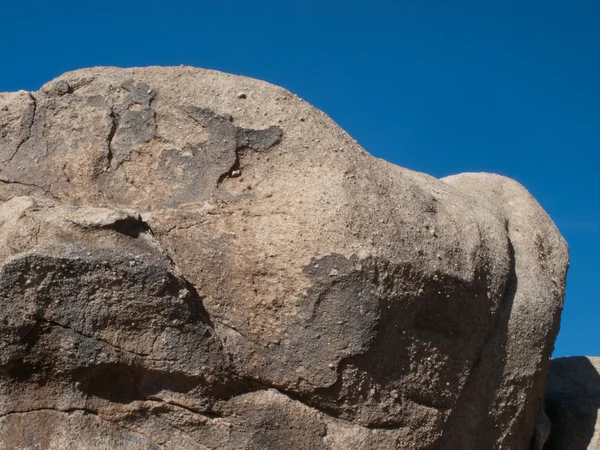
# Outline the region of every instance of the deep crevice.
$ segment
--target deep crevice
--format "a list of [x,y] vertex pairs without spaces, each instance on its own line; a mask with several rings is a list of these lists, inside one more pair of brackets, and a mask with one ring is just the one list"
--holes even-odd
[[220,175],[216,183],[216,187],[220,187],[225,180],[230,178],[234,178],[234,173],[237,172],[237,176],[241,175],[240,153],[243,149],[236,148],[235,153],[235,158],[234,162],[229,170]]
[[111,127],[108,134],[107,139],[107,145],[108,149],[107,158],[107,168],[111,168],[112,164],[113,156],[112,142],[118,128],[118,118],[116,114],[112,108],[111,108],[109,116],[111,120]]
[[79,384],[79,389],[86,394],[108,400],[114,403],[127,404],[136,401],[146,401],[162,391],[187,394],[199,385],[201,381],[200,377],[191,376],[181,373],[165,372],[123,363],[103,363],[88,367],[81,367],[73,372],[73,377]]

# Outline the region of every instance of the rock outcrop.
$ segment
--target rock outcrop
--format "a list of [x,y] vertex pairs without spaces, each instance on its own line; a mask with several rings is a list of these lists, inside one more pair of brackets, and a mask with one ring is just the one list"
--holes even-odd
[[566,357],[552,360],[547,381],[547,389],[545,401],[546,412],[550,419],[551,427],[550,437],[544,449],[549,450],[600,450],[600,358],[576,357]]
[[0,94],[0,434],[1,448],[53,448],[288,449],[460,449],[529,449],[536,419],[542,407],[545,379],[562,308],[568,259],[566,244],[548,216],[521,185],[501,175],[465,174],[440,180],[373,158],[323,114],[285,90],[260,81],[192,68],[93,69],[70,72],[33,93]]

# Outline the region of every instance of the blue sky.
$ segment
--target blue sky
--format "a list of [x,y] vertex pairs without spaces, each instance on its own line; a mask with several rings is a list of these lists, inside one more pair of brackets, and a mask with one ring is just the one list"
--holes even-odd
[[553,218],[570,245],[571,261],[565,309],[554,355],[600,355],[600,297],[597,282],[600,269],[600,207],[598,180],[600,141],[600,4],[597,0],[547,1],[350,1],[225,1],[132,0],[120,2],[44,1],[14,2],[3,0],[0,17],[0,91],[33,90],[67,70],[98,65],[132,66],[185,64],[256,77],[285,87],[329,114],[372,154],[403,166],[439,177],[465,171],[488,171],[510,176],[526,186]]

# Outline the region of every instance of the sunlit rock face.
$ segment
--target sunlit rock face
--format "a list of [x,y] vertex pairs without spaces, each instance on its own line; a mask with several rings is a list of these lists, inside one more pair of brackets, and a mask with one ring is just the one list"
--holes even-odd
[[0,93],[0,441],[5,448],[246,449],[456,449],[529,448],[544,392],[544,382],[562,308],[568,259],[566,244],[548,216],[522,186],[508,178],[487,174],[464,174],[440,180],[373,158],[324,114],[282,88],[260,81],[200,69],[155,67],[139,69],[95,68],[68,73],[33,92]]

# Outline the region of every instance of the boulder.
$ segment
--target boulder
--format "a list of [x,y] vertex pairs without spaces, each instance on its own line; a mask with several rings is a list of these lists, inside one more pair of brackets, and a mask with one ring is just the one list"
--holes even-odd
[[152,67],[140,69],[94,68],[67,73],[33,93],[0,94],[0,440],[8,448],[207,448],[456,449],[529,448],[543,399],[544,382],[560,319],[568,260],[567,246],[548,215],[519,183],[495,174],[464,174],[439,180],[371,157],[328,117],[284,89],[259,81],[201,69]]
[[544,448],[546,450],[600,450],[600,358],[579,356],[558,358],[551,361],[547,382],[547,390],[545,398],[545,410],[551,421],[550,439]]

